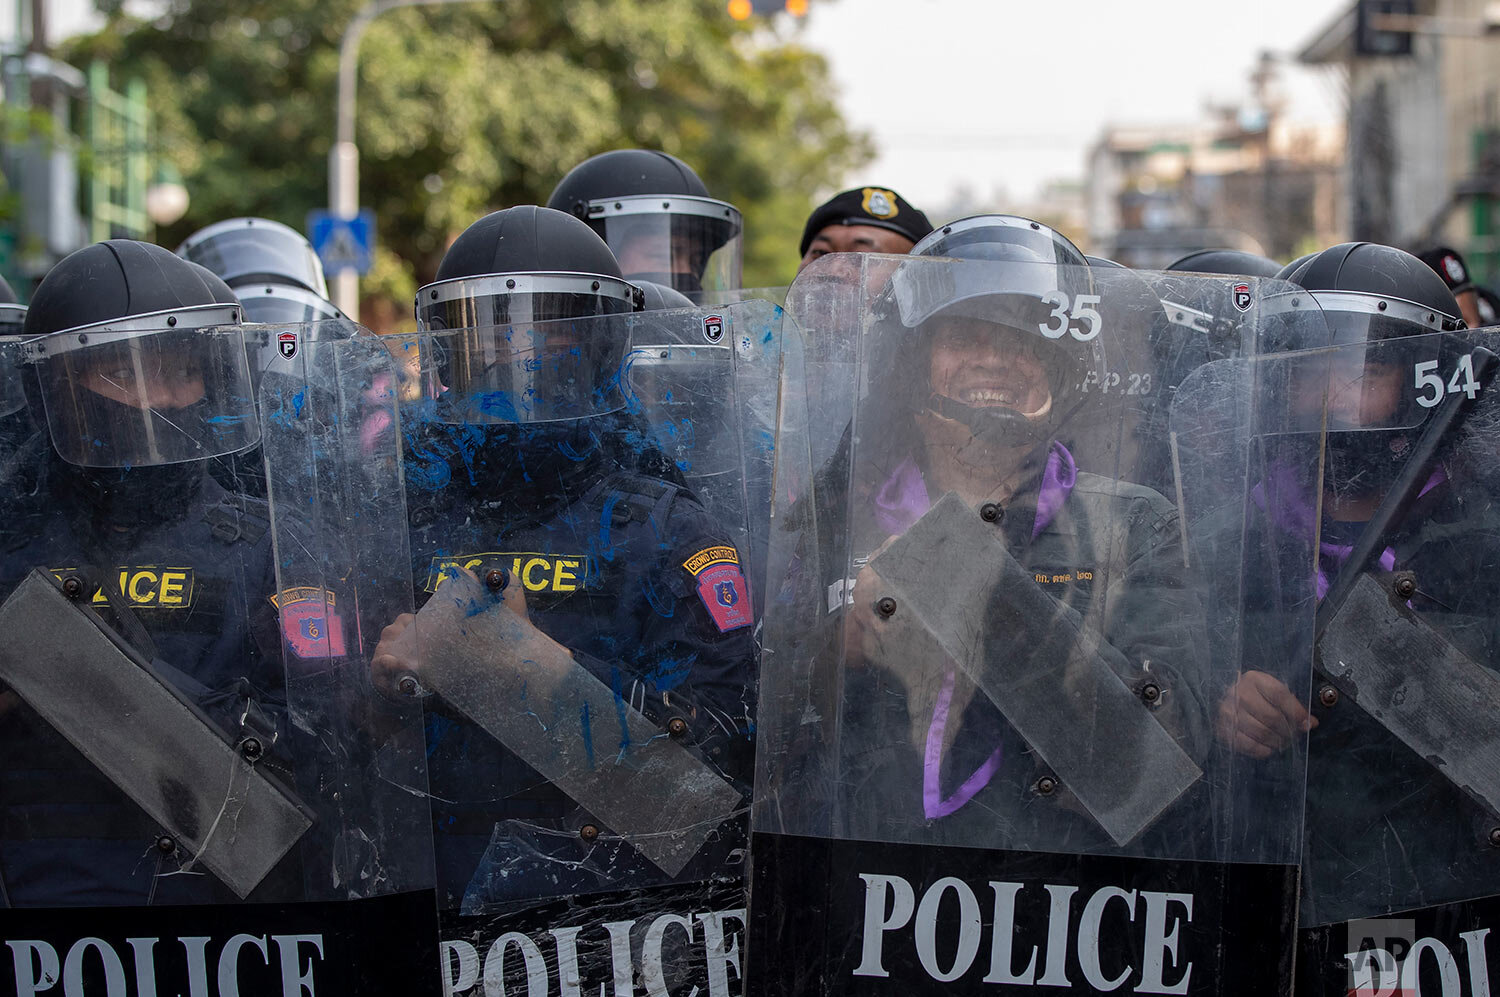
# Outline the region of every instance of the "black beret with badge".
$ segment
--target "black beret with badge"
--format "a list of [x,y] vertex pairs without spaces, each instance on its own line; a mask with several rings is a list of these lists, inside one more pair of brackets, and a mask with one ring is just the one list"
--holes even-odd
[[1418,258],[1440,276],[1454,294],[1472,289],[1473,285],[1467,266],[1461,255],[1454,249],[1444,246],[1437,246],[1418,254]]
[[925,214],[912,206],[892,190],[878,187],[862,187],[841,192],[814,210],[806,223],[798,254],[805,255],[812,241],[822,229],[831,225],[867,225],[888,229],[909,238],[913,243],[918,242],[934,229]]

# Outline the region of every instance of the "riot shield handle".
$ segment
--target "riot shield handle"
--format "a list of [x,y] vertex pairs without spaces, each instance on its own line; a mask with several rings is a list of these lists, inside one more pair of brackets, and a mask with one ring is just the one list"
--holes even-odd
[[1430,466],[1447,434],[1460,426],[1472,410],[1476,399],[1486,392],[1498,369],[1496,354],[1482,347],[1472,349],[1473,374],[1480,387],[1473,398],[1458,392],[1448,394],[1416,442],[1411,455],[1366,528],[1361,534],[1316,613],[1314,643],[1318,643],[1352,592],[1356,583],[1387,545],[1387,536],[1403,522],[1431,473]]
[[0,605],[0,630],[46,635],[39,639],[0,647],[0,678],[40,717],[69,741],[94,767],[242,899],[250,893],[314,823],[314,813],[258,763],[265,746],[248,738],[236,744],[173,684],[161,668],[149,662],[89,608],[89,588],[59,580],[42,569],[34,569]]

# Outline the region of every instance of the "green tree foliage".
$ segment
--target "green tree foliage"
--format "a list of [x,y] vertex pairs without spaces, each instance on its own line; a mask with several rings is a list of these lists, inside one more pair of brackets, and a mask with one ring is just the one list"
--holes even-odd
[[[361,201],[379,216],[381,287],[395,295],[432,276],[449,239],[482,213],[511,204],[542,202],[568,168],[592,154],[621,147],[661,148],[694,165],[714,195],[737,204],[747,218],[746,285],[784,284],[794,273],[799,229],[818,196],[872,156],[869,139],[847,128],[836,108],[825,61],[764,24],[738,24],[726,16],[721,0],[498,0],[392,11],[373,22],[360,49],[356,137],[361,153]],[[75,41],[67,54],[79,63],[103,57],[120,76],[139,75],[148,83],[160,149],[181,171],[193,198],[188,216],[160,236],[165,244],[222,217],[246,214],[269,216],[300,228],[308,211],[326,205],[327,158],[332,139],[338,40],[362,0],[250,0],[230,6],[214,0],[172,0],[155,21],[132,19],[110,0],[99,0],[110,21],[103,32]]]

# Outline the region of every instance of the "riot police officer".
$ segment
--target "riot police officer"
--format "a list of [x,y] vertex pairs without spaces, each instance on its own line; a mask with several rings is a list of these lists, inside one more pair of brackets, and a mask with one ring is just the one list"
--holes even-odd
[[[1293,583],[1320,603],[1351,568],[1350,555],[1363,538],[1375,542],[1371,579],[1404,572],[1412,591],[1385,608],[1401,616],[1395,632],[1423,631],[1436,646],[1451,646],[1475,675],[1497,668],[1494,565],[1500,557],[1491,484],[1475,473],[1475,456],[1488,449],[1481,433],[1463,429],[1440,444],[1433,459],[1412,463],[1416,445],[1432,413],[1449,392],[1466,392],[1485,408],[1457,303],[1444,281],[1418,259],[1393,247],[1353,242],[1332,247],[1302,262],[1286,278],[1308,291],[1328,323],[1324,342],[1285,341],[1280,348],[1333,347],[1317,370],[1325,382],[1292,387],[1314,409],[1327,397],[1328,427],[1321,498],[1275,488],[1275,467],[1257,493],[1270,530],[1298,530],[1318,537],[1320,551],[1315,571]],[[1380,646],[1349,653],[1350,632],[1380,635],[1383,616],[1340,609],[1323,633],[1318,651],[1324,673],[1310,707],[1277,673],[1276,663],[1306,649],[1269,647],[1259,666],[1248,669],[1219,706],[1218,737],[1245,756],[1264,760],[1298,747],[1305,734],[1308,754],[1303,924],[1310,927],[1498,892],[1500,888],[1500,851],[1490,833],[1500,818],[1460,787],[1464,778],[1444,776],[1465,761],[1457,755],[1413,751],[1410,731],[1401,721],[1401,701],[1440,680],[1416,673],[1394,702],[1359,701],[1331,681],[1350,667],[1367,696],[1378,689]],[[1493,701],[1427,715],[1421,723],[1448,738],[1471,725],[1493,724]],[[1411,479],[1416,500],[1399,521],[1377,525],[1372,519],[1402,478]],[[1443,696],[1455,695],[1456,684],[1448,681]]]
[[[88,247],[62,260],[39,285],[25,318],[26,355],[33,369],[32,416],[50,435],[45,503],[7,525],[1,587],[7,597],[35,596],[38,581],[68,593],[79,606],[28,637],[32,645],[6,660],[0,738],[6,743],[0,814],[0,872],[10,906],[38,906],[216,902],[254,892],[274,896],[283,886],[271,869],[298,837],[258,841],[225,862],[214,834],[215,815],[229,812],[248,827],[266,813],[301,814],[290,796],[276,789],[270,810],[234,807],[215,759],[249,737],[268,750],[277,738],[281,678],[268,521],[264,508],[223,490],[208,473],[211,458],[249,449],[259,439],[237,301],[220,278],[153,245],[116,239]],[[138,713],[125,699],[159,685],[174,690],[163,714]],[[37,660],[68,669],[72,685],[60,690],[28,666]],[[111,633],[116,652],[70,650],[94,632]],[[99,744],[133,741],[128,766]],[[4,624],[14,636],[21,625],[12,617]],[[207,744],[203,757],[184,746]],[[26,611],[7,601],[5,615]]]
[[[455,241],[417,303],[429,391],[403,418],[413,577],[423,609],[388,626],[373,661],[377,685],[430,691],[428,735],[435,838],[443,909],[481,912],[505,902],[659,883],[683,868],[627,836],[629,817],[662,813],[668,795],[686,807],[696,791],[674,784],[670,772],[708,772],[708,790],[739,799],[728,778],[744,787],[753,693],[749,593],[731,537],[686,490],[627,407],[620,385],[633,313],[641,306],[641,290],[623,279],[609,247],[582,221],[553,209],[525,206],[493,213],[474,223]],[[568,760],[614,757],[628,763],[633,751],[667,749],[672,757],[651,792],[618,800]],[[527,703],[518,724],[492,711],[500,689],[514,687]],[[466,660],[482,671],[484,679],[457,677]],[[582,726],[566,744],[568,725],[582,714]]]
[[604,240],[614,254],[625,277],[664,284],[687,294],[738,289],[742,282],[742,221],[740,212],[730,203],[713,199],[697,174],[683,161],[658,150],[625,149],[596,155],[576,166],[558,183],[547,201],[547,207],[568,212],[587,222]]
[[[1067,758],[1086,722],[1075,716],[1050,731],[998,678],[1018,671],[1078,692],[1075,702],[1100,702],[1151,676],[1171,690],[1169,710],[1123,712],[1145,724],[1110,731],[1117,744],[1162,745],[1155,786],[1166,787],[1152,814],[1182,846],[1185,824],[1161,816],[1196,778],[1208,737],[1199,684],[1204,652],[1200,605],[1185,578],[1175,511],[1159,493],[1120,481],[1093,438],[1113,439],[1121,418],[1097,387],[1106,339],[1126,355],[1136,334],[1156,321],[1156,301],[1126,269],[1093,272],[1067,240],[1031,220],[988,215],[939,228],[915,251],[888,279],[868,335],[870,391],[862,405],[853,466],[837,460],[821,472],[820,518],[838,523],[838,509],[851,509],[849,553],[822,552],[832,572],[852,563],[856,578],[829,578],[827,612],[846,611],[844,711],[844,811],[850,836],[1057,851],[1124,845],[1146,829],[1114,822],[1088,785],[1103,769]],[[943,621],[908,602],[932,588],[959,618],[983,621],[973,639],[1008,658],[960,669],[910,645],[912,628],[941,631]],[[921,553],[942,542],[979,569],[950,567],[964,582],[923,574]],[[1048,335],[1059,300],[1093,302],[1072,334]],[[1058,646],[1081,629],[1091,632],[1087,663]],[[1069,804],[1037,796],[1037,784],[1072,786]],[[1052,760],[1050,772],[1035,766],[1037,753]]]

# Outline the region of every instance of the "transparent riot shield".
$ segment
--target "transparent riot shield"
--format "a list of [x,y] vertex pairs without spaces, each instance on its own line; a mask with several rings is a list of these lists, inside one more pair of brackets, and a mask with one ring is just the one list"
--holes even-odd
[[375,683],[392,695],[415,697],[426,714],[430,798],[443,921],[445,982],[450,993],[589,992],[641,980],[651,991],[718,993],[741,976],[746,828],[755,699],[755,588],[752,515],[766,523],[783,327],[775,305],[750,302],[712,310],[614,316],[521,326],[453,330],[388,342],[419,357],[421,392],[401,405],[397,448],[403,468],[415,616],[391,618],[375,662]]
[[[1269,775],[1238,769],[1220,746],[1221,701],[1249,650],[1275,645],[1286,680],[1307,694],[1313,602],[1255,590],[1247,577],[1267,560],[1311,564],[1313,537],[1267,535],[1249,492],[1271,474],[1275,454],[1317,451],[1324,411],[1293,411],[1284,384],[1291,372],[1225,360],[1200,390],[1181,376],[1171,412],[1162,412],[1161,358],[1174,332],[1151,275],[1016,262],[835,256],[809,266],[789,292],[789,307],[806,327],[806,384],[845,384],[842,441],[832,449],[802,440],[778,440],[778,453],[821,456],[807,491],[773,529],[762,669],[753,821],[749,993],[985,993],[997,985],[1054,987],[1074,992],[1277,993],[1290,987],[1301,803],[1265,809],[1255,780],[1298,788],[1305,755],[1284,754]],[[1315,491],[1316,464],[1288,463],[1286,484]],[[1249,301],[1237,338],[1254,343],[1261,314]],[[1153,488],[1136,480],[1162,465],[1180,470]],[[1314,308],[1296,320],[1317,325]]]
[[1298,961],[1298,993],[1487,993],[1496,981],[1485,938],[1500,908],[1500,677],[1497,672],[1495,491],[1497,486],[1494,342],[1486,332],[1394,335],[1379,326],[1355,336],[1345,320],[1327,349],[1302,354],[1296,365],[1330,398],[1321,490],[1270,506],[1282,520],[1319,538],[1315,563],[1302,587],[1317,600],[1316,657],[1308,712],[1306,809]]
[[717,521],[738,532],[731,538],[747,558],[745,571],[756,606],[760,607],[772,504],[771,487],[774,465],[785,312],[768,301],[748,301],[728,309],[685,309],[642,313],[634,318],[624,381],[628,404],[648,425],[655,443],[682,477],[688,489]]
[[[0,922],[13,955],[1,970],[14,992],[135,993],[275,993],[307,990],[436,992],[437,935],[427,808],[390,784],[425,785],[421,736],[402,737],[402,717],[375,697],[355,620],[358,578],[339,571],[390,555],[347,528],[339,533],[348,557],[338,566],[300,557],[340,527],[316,499],[314,460],[332,460],[339,433],[310,428],[337,382],[324,372],[299,371],[262,430],[239,326],[182,329],[138,323],[92,336],[60,334],[27,344],[40,406],[31,419],[47,430],[48,450],[37,476],[43,496],[7,522],[0,624],[12,638],[0,656],[0,735],[5,741],[0,826]],[[264,441],[276,482],[297,482],[267,500],[228,491],[214,478],[213,460],[246,452]],[[356,520],[362,511],[348,495],[339,516]]]

